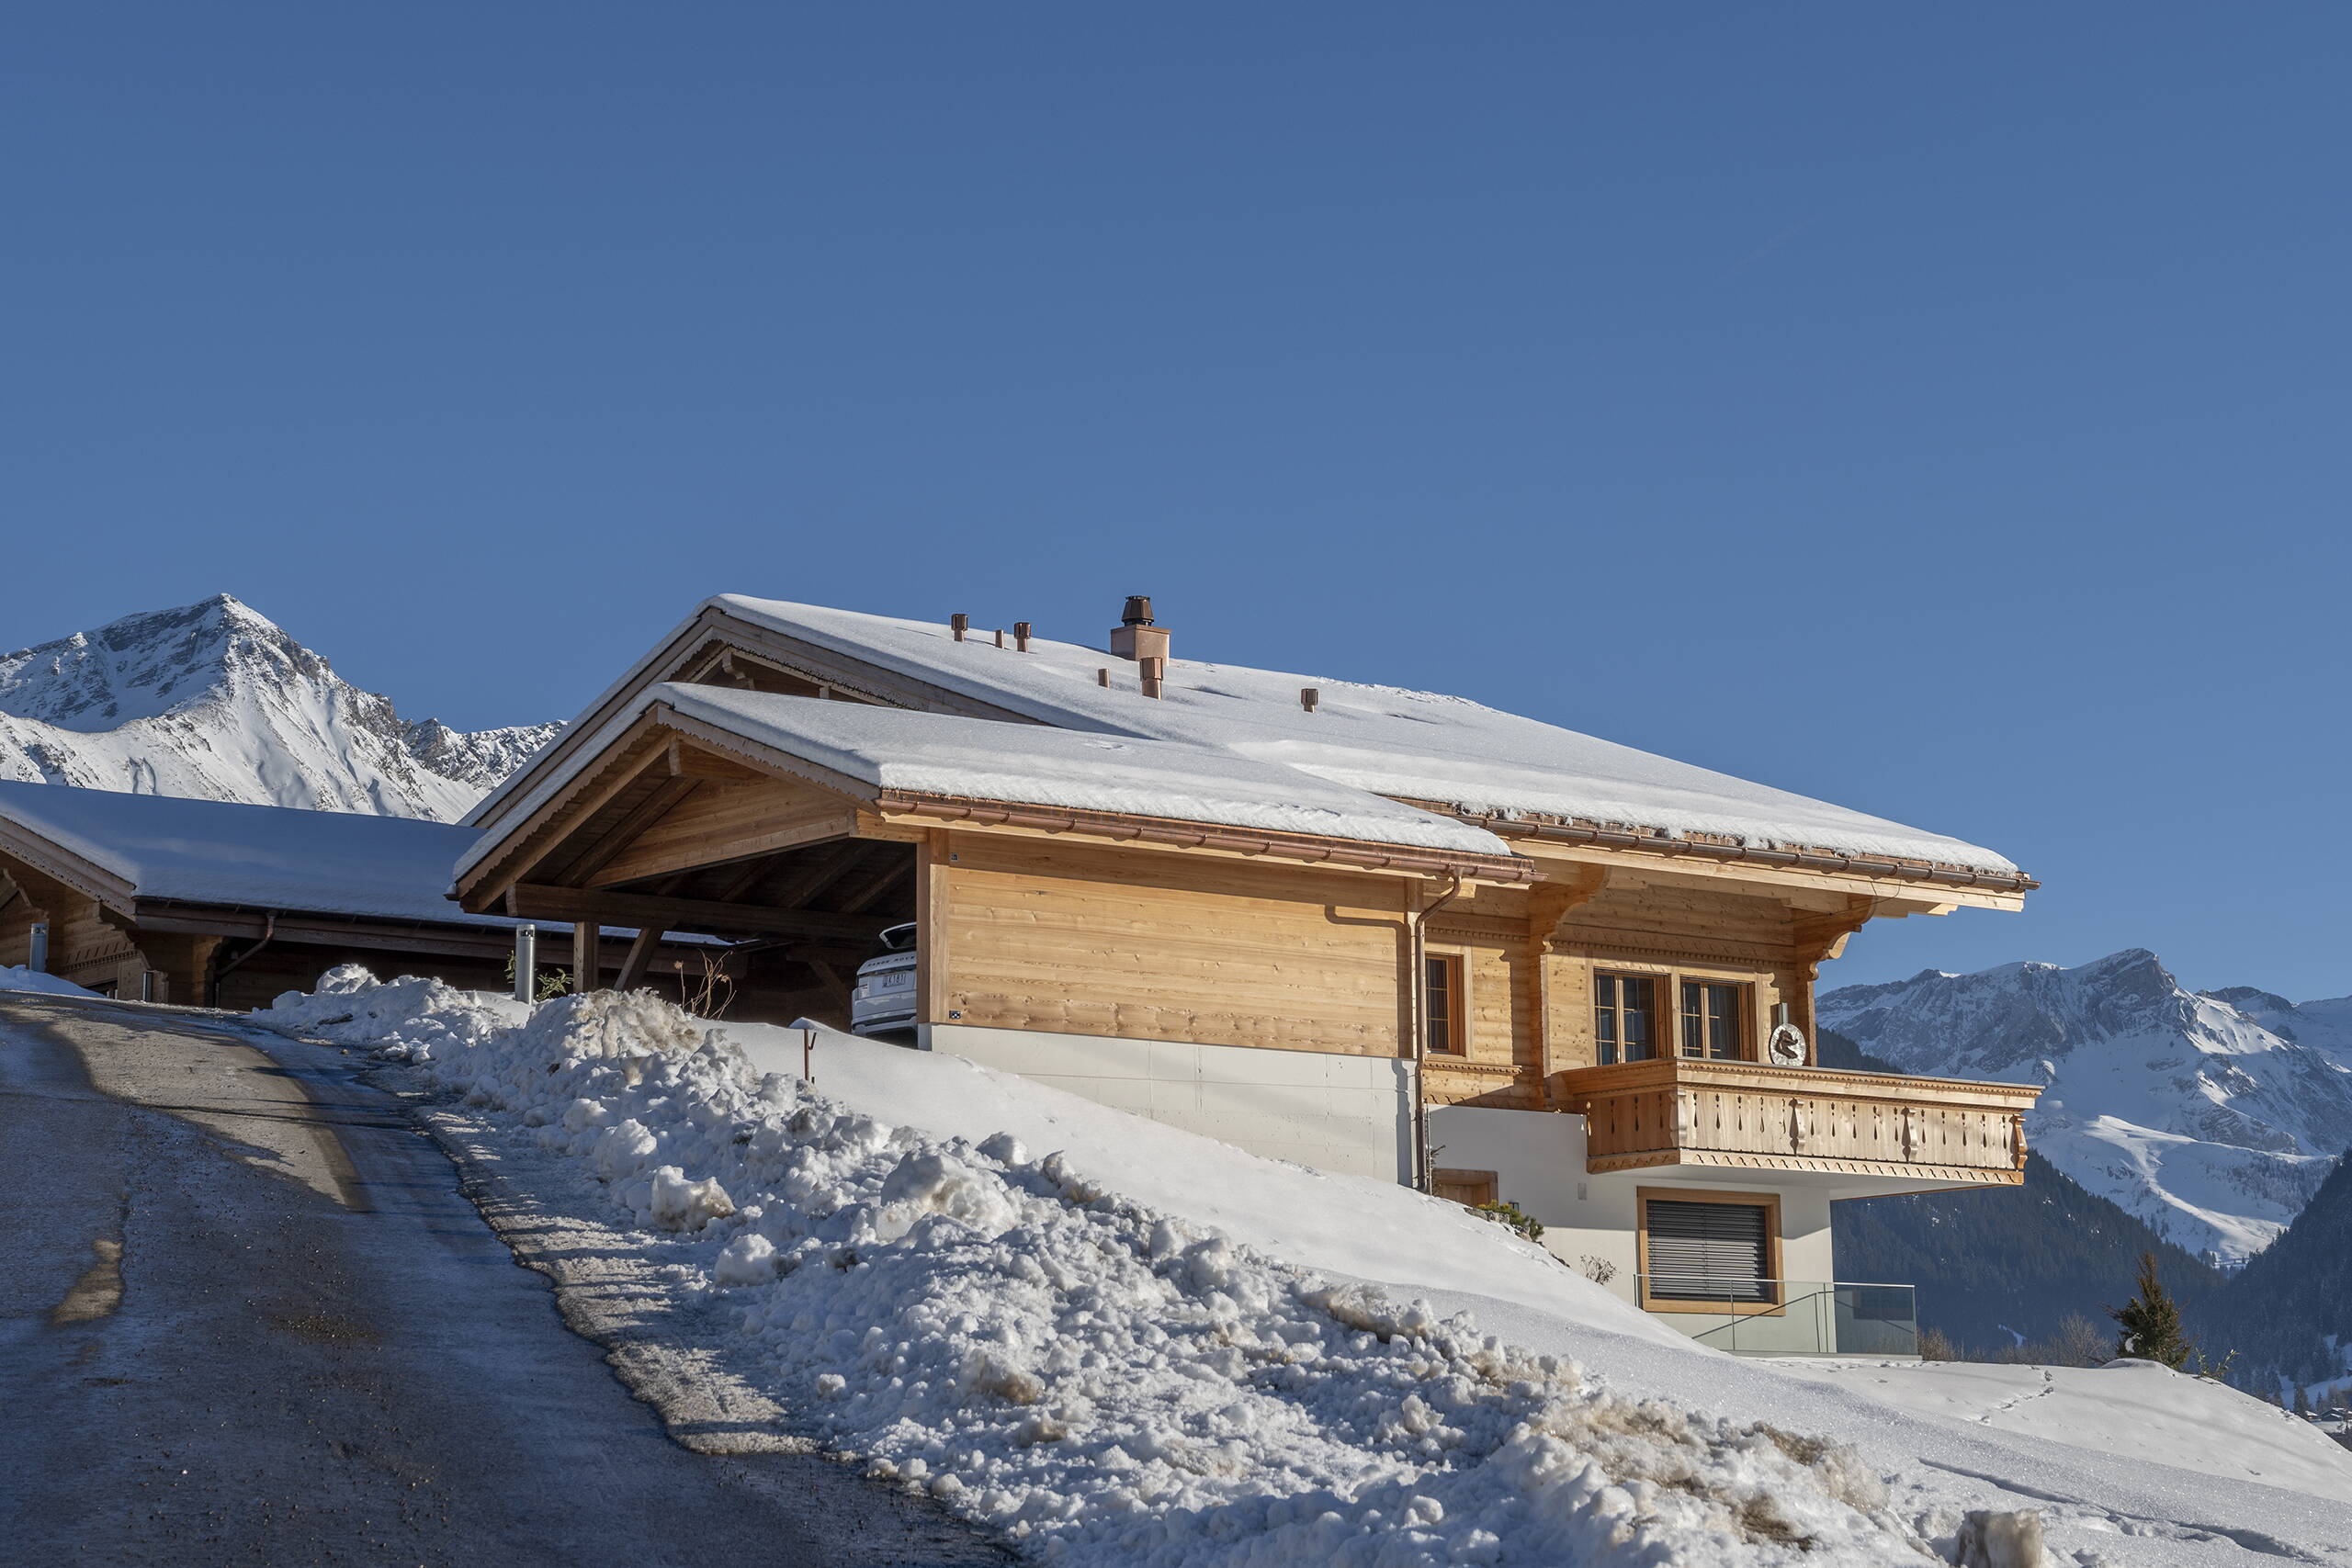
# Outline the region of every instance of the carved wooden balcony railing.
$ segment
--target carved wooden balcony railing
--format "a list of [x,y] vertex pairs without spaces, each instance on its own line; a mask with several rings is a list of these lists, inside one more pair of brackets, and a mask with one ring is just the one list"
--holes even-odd
[[1588,1118],[1588,1170],[1594,1173],[1673,1166],[1802,1170],[1915,1179],[1960,1185],[2021,1184],[2026,1147],[2022,1119],[2041,1090],[2029,1086],[1916,1077],[1741,1062],[1666,1057],[1648,1061],[1555,1072],[1550,1081],[1554,1103]]

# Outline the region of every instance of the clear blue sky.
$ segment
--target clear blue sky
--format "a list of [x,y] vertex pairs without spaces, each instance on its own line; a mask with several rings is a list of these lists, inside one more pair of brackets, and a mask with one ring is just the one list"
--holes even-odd
[[2346,734],[2352,12],[2339,6],[75,6],[18,11],[0,66],[6,204],[2,646],[231,590],[411,712],[472,727],[570,714],[705,593],[730,590],[1098,638],[1127,592],[1153,592],[1182,654],[1451,691],[1999,847],[2047,881],[2029,915],[1885,922],[1829,974],[1838,981],[2153,946],[2190,983],[2347,993]]

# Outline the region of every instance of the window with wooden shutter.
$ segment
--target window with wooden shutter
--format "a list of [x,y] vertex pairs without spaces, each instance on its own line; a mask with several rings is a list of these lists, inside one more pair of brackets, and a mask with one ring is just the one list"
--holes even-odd
[[1464,960],[1461,954],[1435,953],[1426,956],[1424,973],[1424,1006],[1427,1051],[1433,1054],[1462,1055],[1467,1051],[1467,1027]]
[[1645,1303],[1738,1303],[1769,1306],[1779,1303],[1776,1259],[1777,1201],[1773,1198],[1652,1196],[1643,1194],[1643,1296]]

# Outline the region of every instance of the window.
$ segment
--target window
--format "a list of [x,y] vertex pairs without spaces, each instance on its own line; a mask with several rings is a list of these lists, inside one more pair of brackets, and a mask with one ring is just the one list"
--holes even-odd
[[1604,974],[1596,975],[1596,1033],[1599,1065],[1647,1060],[1655,1055],[1656,979],[1652,976]]
[[1773,1197],[1719,1194],[1662,1196],[1647,1189],[1642,1194],[1643,1303],[1778,1304],[1780,1289],[1776,1265],[1777,1201]]
[[1681,1032],[1680,1050],[1682,1056],[1725,1060],[1738,1060],[1745,1055],[1742,1023],[1746,987],[1735,984],[1685,980],[1681,986]]
[[1425,960],[1424,998],[1426,1048],[1431,1054],[1463,1054],[1466,1052],[1466,1014],[1464,1006],[1464,961],[1460,954],[1429,954]]

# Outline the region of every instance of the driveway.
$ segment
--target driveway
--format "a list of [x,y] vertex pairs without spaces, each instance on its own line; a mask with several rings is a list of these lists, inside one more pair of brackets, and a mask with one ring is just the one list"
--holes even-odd
[[460,1191],[457,1169],[393,1099],[357,1081],[358,1060],[187,1011],[0,992],[0,1562],[31,1564],[974,1564],[1004,1562],[997,1549],[922,1502],[869,1483],[850,1468],[806,1454],[688,1452],[621,1386],[596,1347],[563,1327],[544,1276],[522,1268]]

